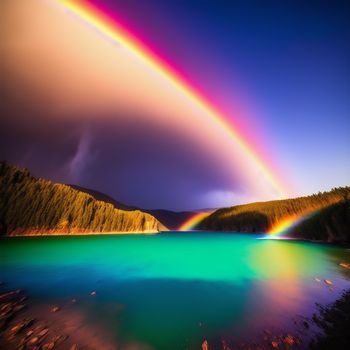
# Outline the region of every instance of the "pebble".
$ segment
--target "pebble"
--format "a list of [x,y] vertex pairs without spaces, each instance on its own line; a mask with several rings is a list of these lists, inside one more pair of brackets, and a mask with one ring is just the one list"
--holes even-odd
[[48,342],[50,343],[46,343],[42,346],[42,350],[51,350],[55,347],[55,343],[53,342]]
[[65,341],[68,337],[68,335],[57,335],[59,336],[55,336],[53,339],[53,342],[55,342],[55,344],[59,344]]
[[4,313],[4,315],[12,311],[12,307],[13,307],[12,303],[8,303],[4,304],[1,308],[2,316]]
[[39,339],[36,335],[35,337],[31,338],[28,343],[28,344],[33,345],[37,343],[38,343]]
[[24,319],[11,328],[11,332],[14,336],[15,335],[21,331],[25,328],[29,326],[33,321],[33,320]]
[[291,335],[287,335],[284,339],[284,343],[290,346],[294,345],[295,344],[295,340],[293,336]]
[[272,341],[271,344],[273,348],[278,349],[279,347],[279,345],[277,341]]
[[14,312],[18,312],[25,308],[25,305],[23,304],[18,304],[20,305],[16,305],[13,309]]
[[52,311],[54,313],[59,311],[60,309],[60,307],[59,306],[55,306],[51,309],[51,313]]
[[38,333],[38,337],[42,337],[46,335],[48,333],[48,329],[46,328],[42,330]]
[[23,291],[19,289],[17,290],[1,294],[0,295],[0,301],[1,303],[13,301],[14,299],[18,298],[18,297],[22,292]]

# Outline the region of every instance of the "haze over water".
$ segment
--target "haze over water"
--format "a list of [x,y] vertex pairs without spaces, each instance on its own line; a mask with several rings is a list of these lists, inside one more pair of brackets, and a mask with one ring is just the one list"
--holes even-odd
[[[211,233],[170,232],[157,235],[105,235],[93,236],[4,238],[0,240],[0,280],[5,282],[7,288],[23,288],[34,302],[51,305],[55,303],[62,305],[74,297],[79,301],[70,307],[84,315],[87,323],[103,325],[115,343],[126,348],[131,344],[138,344],[136,348],[159,349],[198,349],[205,338],[212,345],[224,340],[228,343],[254,337],[266,329],[293,329],[293,322],[298,315],[311,316],[317,309],[314,303],[326,304],[335,300],[350,283],[350,277],[338,264],[350,260],[350,251],[340,247],[292,241],[258,240],[258,235]],[[333,286],[325,285],[324,279],[333,280]],[[91,291],[96,291],[95,298],[90,295]],[[317,276],[321,282],[314,281]]]

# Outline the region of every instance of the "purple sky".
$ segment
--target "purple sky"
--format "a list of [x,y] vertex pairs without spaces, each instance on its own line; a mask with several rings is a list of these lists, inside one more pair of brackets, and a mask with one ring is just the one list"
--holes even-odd
[[[349,185],[350,173],[349,151],[350,147],[350,7],[349,1],[264,1],[195,1],[175,0],[123,1],[93,0],[92,3],[104,9],[108,15],[120,19],[152,48],[186,77],[219,107],[226,111],[241,109],[245,120],[235,120],[236,113],[232,113],[232,122],[241,126],[247,139],[264,153],[269,155],[282,171],[289,176],[295,186],[295,195],[306,194],[342,185]],[[21,72],[11,71],[6,63],[1,63],[0,67],[4,82],[1,87],[0,158],[28,167],[35,175],[61,182],[73,183],[107,193],[122,202],[147,208],[187,209],[222,206],[242,201],[246,189],[239,178],[227,173],[220,160],[202,152],[194,140],[179,133],[167,131],[166,120],[160,125],[143,118],[144,111],[140,109],[136,115],[111,116],[104,106],[90,113],[64,112],[55,108],[55,93],[37,94],[35,88],[22,79]],[[5,31],[1,38],[15,29],[11,21],[5,21]],[[5,43],[5,62],[11,41]],[[52,47],[39,53],[44,59]],[[63,52],[56,60],[66,60]]]

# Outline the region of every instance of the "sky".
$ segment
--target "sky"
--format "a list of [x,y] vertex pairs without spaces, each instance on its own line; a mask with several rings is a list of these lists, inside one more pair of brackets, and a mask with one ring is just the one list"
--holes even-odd
[[[34,175],[64,183],[73,183],[107,193],[123,203],[148,208],[163,208],[175,210],[214,208],[252,201],[299,196],[349,184],[350,174],[349,150],[350,142],[350,3],[346,1],[281,1],[137,0],[92,0],[80,1],[38,0],[3,0],[0,6],[3,19],[0,25],[1,52],[0,71],[1,87],[0,158],[29,168]],[[86,18],[81,10],[86,10],[91,16]],[[79,12],[71,4],[79,4]]]

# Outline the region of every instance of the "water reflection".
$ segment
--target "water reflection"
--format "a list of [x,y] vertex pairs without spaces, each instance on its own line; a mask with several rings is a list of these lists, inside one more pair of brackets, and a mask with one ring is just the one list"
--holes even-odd
[[[75,307],[86,319],[87,324],[101,323],[120,346],[128,347],[176,350],[183,348],[198,349],[205,338],[211,343],[249,337],[267,327],[291,327],[293,317],[298,314],[311,314],[315,309],[315,301],[326,303],[334,300],[349,283],[345,271],[339,267],[339,262],[349,260],[350,252],[341,248],[291,241],[280,241],[258,240],[256,235],[171,233],[157,236],[73,237],[66,238],[49,237],[7,240],[0,240],[0,248],[3,253],[0,262],[2,277],[10,287],[26,289],[31,297],[39,302],[64,304],[70,298],[76,298],[80,301]],[[321,281],[331,279],[335,284],[330,287]],[[97,292],[96,297],[89,296],[92,289]],[[314,281],[316,276],[320,277],[320,282]]]

